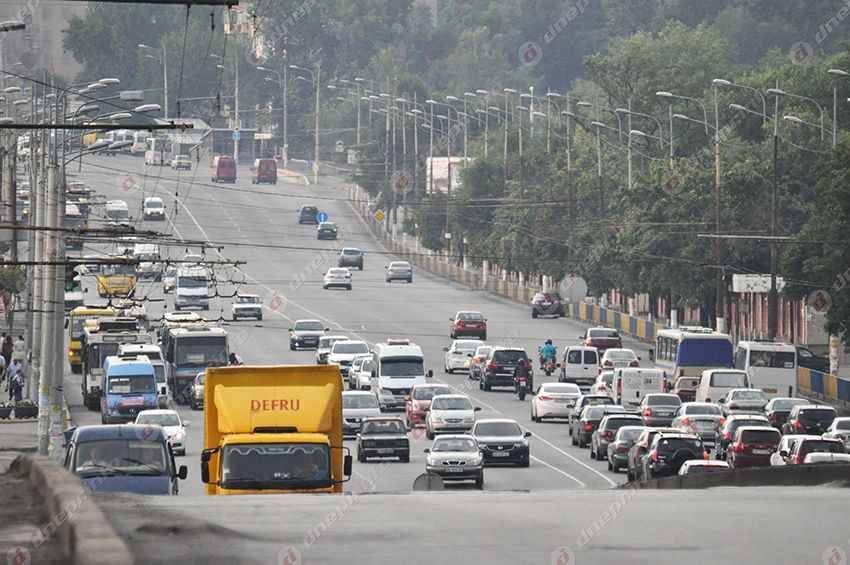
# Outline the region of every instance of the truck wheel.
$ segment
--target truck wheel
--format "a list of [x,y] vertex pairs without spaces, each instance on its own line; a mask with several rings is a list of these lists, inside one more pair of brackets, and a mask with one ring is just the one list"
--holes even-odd
[[401,454],[399,457],[400,462],[404,463],[408,463],[410,460],[410,456],[408,451],[407,453]]

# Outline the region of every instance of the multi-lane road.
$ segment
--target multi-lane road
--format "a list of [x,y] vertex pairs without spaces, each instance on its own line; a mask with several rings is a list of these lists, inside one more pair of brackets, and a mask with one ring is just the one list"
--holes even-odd
[[[372,237],[347,200],[347,184],[341,178],[324,177],[318,186],[283,181],[275,186],[252,186],[248,168],[240,168],[236,184],[212,184],[206,164],[193,171],[176,173],[167,168],[145,168],[141,159],[120,156],[90,158],[79,177],[105,198],[126,200],[137,219],[143,196],[162,196],[168,206],[168,222],[136,222],[137,227],[165,232],[177,239],[210,242],[206,258],[244,261],[240,268],[216,267],[218,294],[205,316],[222,317],[232,348],[249,364],[313,364],[314,351],[290,352],[287,329],[299,318],[319,318],[334,332],[376,343],[391,337],[407,337],[422,346],[435,379],[471,396],[482,409],[478,416],[515,418],[531,433],[531,466],[526,469],[486,469],[485,493],[463,492],[464,486],[436,496],[410,493],[414,479],[424,471],[425,434],[413,433],[410,463],[356,463],[347,496],[258,495],[235,497],[205,497],[198,473],[203,431],[202,412],[176,407],[190,423],[186,456],[177,458],[191,470],[177,498],[99,494],[95,497],[140,562],[187,559],[219,563],[246,562],[287,563],[345,561],[354,563],[487,561],[521,563],[642,563],[821,562],[823,554],[847,541],[840,519],[848,501],[844,490],[812,489],[805,494],[779,489],[730,489],[696,492],[642,492],[609,490],[625,478],[608,472],[604,462],[591,461],[587,450],[571,446],[563,423],[531,423],[529,399],[521,403],[510,391],[483,392],[463,374],[443,374],[443,347],[449,344],[449,317],[460,309],[481,310],[488,318],[489,342],[524,347],[531,355],[549,337],[560,347],[576,343],[584,326],[569,320],[532,319],[528,308],[418,272],[413,285],[384,283],[384,266],[392,258]],[[326,291],[321,288],[321,274],[335,262],[337,247],[356,246],[366,253],[365,271],[354,271],[353,291]],[[342,242],[317,242],[314,226],[297,225],[296,212],[302,204],[315,204],[342,228]],[[237,289],[263,297],[264,321],[230,322],[230,296]],[[66,371],[65,391],[76,425],[99,423],[99,416],[81,406],[79,377]],[[137,294],[146,298],[151,319],[173,309],[173,295],[163,295],[159,283],[142,283]],[[183,244],[163,247],[164,254],[177,260],[198,249]],[[645,359],[646,347],[634,341],[626,342]],[[84,254],[106,249],[105,245],[93,245]],[[96,290],[86,295],[96,302]]]

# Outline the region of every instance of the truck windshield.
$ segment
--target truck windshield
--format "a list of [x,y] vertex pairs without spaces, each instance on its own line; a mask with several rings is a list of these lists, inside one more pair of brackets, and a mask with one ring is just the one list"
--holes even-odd
[[88,369],[97,368],[102,368],[104,359],[109,356],[117,355],[119,346],[119,343],[98,343],[89,345],[88,364]]
[[124,439],[94,441],[78,444],[76,449],[74,470],[77,475],[84,477],[99,475],[159,475],[166,474],[168,467],[164,444],[153,441],[130,441]]
[[155,375],[124,375],[122,376],[108,376],[108,383],[107,394],[114,394],[118,395],[125,394],[147,394],[156,392]]
[[381,360],[381,376],[392,378],[405,378],[421,376],[425,375],[423,360],[420,358],[409,358],[405,359],[387,359]]
[[194,276],[182,276],[178,278],[178,287],[183,288],[207,288],[207,281],[206,277]]
[[178,367],[194,366],[198,367],[221,366],[226,365],[228,357],[227,350],[226,337],[187,337],[178,339],[175,345],[176,353],[176,363]]
[[303,443],[292,444],[248,444],[228,445],[224,447],[222,458],[222,487],[228,489],[258,490],[267,489],[304,489],[325,488],[331,486],[330,465],[330,453],[327,445]]
[[101,268],[101,273],[103,277],[120,276],[135,276],[135,267],[132,265],[114,264],[112,265],[103,265]]

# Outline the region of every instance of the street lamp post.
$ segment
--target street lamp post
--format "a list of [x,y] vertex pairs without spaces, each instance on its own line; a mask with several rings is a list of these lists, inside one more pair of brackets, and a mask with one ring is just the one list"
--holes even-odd
[[277,78],[276,80],[271,77],[265,77],[265,80],[275,82],[282,88],[283,96],[283,139],[282,137],[284,168],[287,168],[288,158],[288,80],[287,73],[288,65],[284,64],[282,76],[278,71],[261,66],[256,67],[261,71],[275,74]]
[[825,140],[825,120],[823,107],[814,99],[809,97],[796,94],[785,91],[776,87],[767,90],[767,94],[775,96],[786,96],[790,98],[807,101],[813,103],[818,109],[820,117],[820,123],[821,141]]
[[[833,116],[832,139],[832,146],[835,147],[837,142],[837,129],[838,93],[837,83],[833,88]],[[827,74],[834,76],[845,78],[850,77],[850,73],[840,69],[829,69]]]
[[158,48],[151,47],[144,44],[140,44],[137,46],[141,49],[146,49],[151,50],[157,53],[157,56],[150,55],[146,55],[147,58],[151,58],[159,61],[162,65],[163,69],[164,109],[164,117],[167,121],[169,117],[168,96],[168,85],[167,62],[167,55],[165,43],[163,41],[161,50]]
[[319,162],[320,152],[320,86],[321,60],[318,60],[315,71],[294,65],[288,66],[294,70],[299,70],[311,74],[311,80],[299,75],[298,79],[313,83],[315,87],[315,120],[314,145],[313,178],[314,185],[318,183]]

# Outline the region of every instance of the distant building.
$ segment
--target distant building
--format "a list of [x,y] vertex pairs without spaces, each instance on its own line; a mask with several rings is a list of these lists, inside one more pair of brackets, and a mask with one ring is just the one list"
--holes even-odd
[[448,187],[449,175],[451,173],[451,189],[455,190],[462,186],[460,175],[465,165],[463,157],[457,156],[453,156],[450,163],[448,157],[440,157],[428,158],[426,161],[426,192],[431,193],[432,189],[431,176],[433,172],[433,193],[445,193]]

